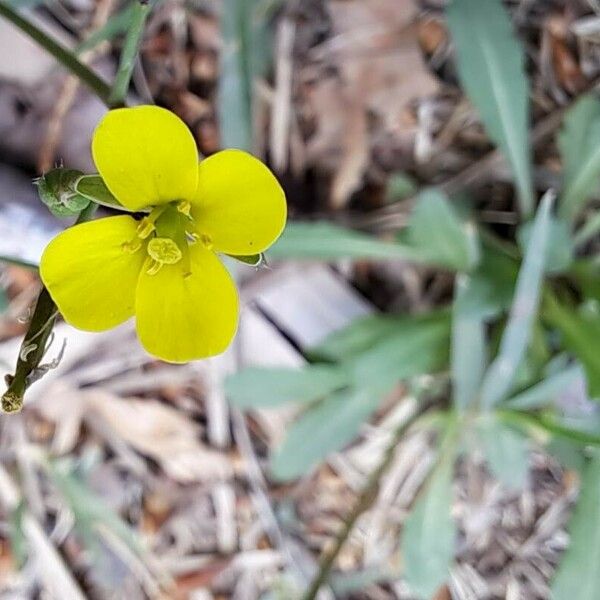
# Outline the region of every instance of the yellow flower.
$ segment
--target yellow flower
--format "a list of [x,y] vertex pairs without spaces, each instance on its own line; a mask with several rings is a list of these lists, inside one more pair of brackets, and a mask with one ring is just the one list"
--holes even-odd
[[237,329],[238,301],[236,288],[228,272],[215,253],[249,256],[265,251],[282,232],[286,218],[285,196],[273,174],[257,159],[241,150],[223,150],[199,162],[194,139],[184,123],[171,112],[152,105],[109,111],[96,129],[92,144],[94,162],[107,187],[127,210],[136,211],[151,208],[151,212],[139,221],[128,215],[110,217],[70,227],[52,240],[44,251],[40,266],[41,277],[66,321],[77,328],[90,331],[102,331],[116,326],[135,315],[138,336],[148,352],[166,361],[183,362],[218,354],[229,345]]

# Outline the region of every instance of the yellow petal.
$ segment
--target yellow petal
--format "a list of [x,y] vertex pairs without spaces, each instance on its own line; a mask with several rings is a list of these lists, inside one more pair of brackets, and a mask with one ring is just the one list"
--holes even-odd
[[90,331],[101,331],[112,328],[133,316],[136,284],[146,254],[141,250],[133,254],[122,250],[122,244],[136,236],[136,221],[128,216],[116,216],[74,226],[61,233],[51,241],[44,251],[40,265],[40,275],[50,294],[66,321],[77,328]]
[[155,275],[150,275],[143,269],[138,282],[135,311],[137,331],[142,344],[150,354],[169,362],[183,362],[215,355],[224,351],[231,341],[237,328],[238,312],[238,298],[235,285],[228,272],[215,255],[197,243],[190,247],[191,275],[184,278],[182,264],[164,265]]
[[287,210],[284,192],[273,174],[262,162],[249,154],[238,150],[224,150],[207,158],[200,163],[199,169],[198,186],[192,211],[199,232],[203,238],[210,241],[216,251],[238,255],[253,255],[264,251],[279,237],[285,225]]
[[172,112],[156,106],[140,106],[109,111],[95,130],[92,145],[92,152],[95,164],[110,191],[125,207],[134,210],[175,200],[191,200],[197,185],[197,165],[198,157],[195,141],[187,126]]

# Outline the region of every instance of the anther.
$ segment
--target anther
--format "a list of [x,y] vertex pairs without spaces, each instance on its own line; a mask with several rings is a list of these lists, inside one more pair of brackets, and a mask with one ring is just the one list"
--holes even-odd
[[188,201],[182,201],[177,204],[177,210],[184,215],[189,217],[190,215],[191,207],[191,203]]
[[208,234],[202,233],[199,238],[202,244],[210,251],[213,247],[213,243],[212,239]]

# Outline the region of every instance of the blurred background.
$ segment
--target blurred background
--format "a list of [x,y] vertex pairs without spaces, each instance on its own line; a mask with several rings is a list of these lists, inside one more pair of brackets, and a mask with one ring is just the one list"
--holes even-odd
[[[600,74],[600,4],[595,0],[456,0],[450,9],[443,0],[161,0],[151,2],[129,91],[130,104],[155,103],[173,110],[189,125],[203,156],[228,146],[250,150],[272,167],[286,191],[291,225],[260,267],[229,263],[239,283],[243,307],[238,336],[225,355],[182,366],[160,363],[141,350],[131,322],[103,334],[88,334],[58,323],[39,379],[28,391],[22,413],[0,416],[0,598],[234,600],[322,598],[468,600],[596,600],[600,595],[600,457],[600,419],[594,397],[600,396],[598,256],[600,153],[600,102],[592,95]],[[0,361],[4,373],[12,372],[40,284],[35,268],[46,243],[69,222],[53,217],[39,200],[33,180],[56,165],[94,173],[89,146],[93,129],[106,110],[102,102],[10,21],[0,18]],[[114,78],[136,0],[0,0],[53,37],[109,82]]]

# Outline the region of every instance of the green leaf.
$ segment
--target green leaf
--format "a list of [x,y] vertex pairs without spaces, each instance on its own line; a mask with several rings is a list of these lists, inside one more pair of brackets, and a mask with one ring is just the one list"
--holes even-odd
[[579,99],[565,116],[564,125],[558,139],[558,143],[564,166],[564,188],[559,205],[559,215],[571,222],[577,215],[595,188],[600,177],[600,101],[595,96],[588,94]]
[[390,389],[401,380],[424,374],[437,372],[448,367],[450,335],[450,319],[423,321],[417,326],[399,330],[348,361],[356,386],[364,387],[384,393]]
[[225,390],[232,403],[239,408],[271,407],[288,402],[309,402],[324,397],[348,384],[348,375],[341,367],[333,366],[315,365],[300,369],[272,368],[248,368],[227,378],[225,386]]
[[596,450],[585,470],[582,480],[580,495],[574,514],[569,525],[570,543],[563,557],[551,587],[551,596],[553,600],[597,600],[600,587],[600,570],[598,566],[600,562],[600,503],[598,499],[600,495],[600,453]]
[[344,390],[335,393],[315,406],[308,409],[292,424],[282,445],[277,449],[272,458],[271,465],[272,475],[279,480],[290,480],[303,475],[329,454],[342,448],[354,438],[363,422],[367,420],[380,403],[380,396],[367,390]]
[[[486,338],[485,323],[479,310],[471,310],[472,302],[469,297],[472,292],[472,278],[466,275],[459,275],[456,279],[452,321],[451,359],[451,368],[454,404],[459,411],[466,411],[475,404],[485,369],[486,363]],[[475,294],[479,293],[475,287]]]
[[366,351],[385,339],[392,336],[402,337],[415,335],[423,326],[427,327],[429,323],[448,323],[449,315],[447,311],[436,311],[425,315],[403,316],[389,315],[371,315],[354,320],[350,325],[329,335],[322,343],[310,350],[311,356],[334,361],[344,360]]
[[269,250],[269,257],[283,259],[311,259],[332,260],[344,258],[365,259],[403,259],[419,261],[422,257],[419,251],[404,245],[382,241],[362,233],[326,222],[304,223],[288,223],[281,237]]
[[529,87],[524,68],[525,56],[522,44],[515,38],[509,17],[500,0],[452,0],[446,12],[448,26],[456,47],[458,72],[463,87],[471,100],[478,110],[489,136],[501,149],[513,169],[519,194],[521,212],[527,217],[533,211],[533,191],[528,137]]
[[425,262],[460,271],[469,271],[478,263],[480,252],[475,227],[471,224],[464,224],[458,216],[445,195],[438,190],[430,189],[420,194],[409,223],[408,238],[410,244],[420,251],[422,258]]
[[502,311],[509,310],[518,273],[518,263],[493,248],[484,245],[480,267],[474,273],[470,275],[469,292],[461,298],[461,310],[472,315],[473,318],[477,317],[485,320],[497,317]]
[[544,301],[544,309],[543,316],[549,323],[559,330],[562,336],[562,345],[579,359],[585,371],[589,395],[594,398],[600,397],[600,354],[597,349],[597,344],[600,337],[600,316],[595,312],[582,310],[578,311],[566,305],[560,303],[550,294],[546,294]]
[[401,551],[404,563],[404,576],[411,592],[419,598],[429,600],[447,580],[454,555],[457,529],[450,512],[453,503],[452,478],[454,461],[452,457],[444,456],[434,472],[426,488],[422,493],[404,524],[401,543]]
[[572,386],[575,382],[584,377],[585,374],[580,365],[574,365],[559,372],[549,376],[539,383],[505,401],[506,407],[516,410],[535,410],[543,408],[554,402],[556,398]]
[[531,235],[517,281],[515,293],[509,317],[502,337],[498,354],[486,373],[482,386],[481,401],[483,406],[489,408],[505,398],[511,387],[518,369],[525,355],[531,335],[532,327],[537,313],[544,272],[546,251],[549,241],[553,195],[549,192],[544,197],[537,212]]
[[528,472],[529,454],[528,440],[524,435],[506,424],[494,414],[489,414],[482,417],[478,425],[478,432],[487,462],[494,476],[502,483],[512,489],[522,489],[526,482]]
[[[545,259],[546,271],[549,274],[557,274],[566,271],[570,266],[573,260],[574,254],[574,246],[569,224],[562,220],[556,218],[552,218],[550,224],[550,232],[549,237],[553,242],[547,246]],[[524,223],[518,230],[517,235],[519,245],[525,249],[530,238],[532,229],[532,222]]]

